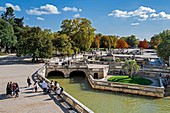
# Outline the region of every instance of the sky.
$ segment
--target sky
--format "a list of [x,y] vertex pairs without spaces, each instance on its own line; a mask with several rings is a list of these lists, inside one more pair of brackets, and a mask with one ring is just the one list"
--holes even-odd
[[92,25],[96,30],[95,33],[100,33],[104,35],[108,35],[127,36],[134,35],[141,40],[146,39],[149,41],[153,35],[158,34],[164,30],[170,29],[170,10],[169,6],[170,4],[170,0],[0,0],[0,15],[5,11],[6,7],[12,7],[15,11],[15,17],[24,17],[24,25],[35,26],[39,26],[43,29],[50,29],[54,32],[61,30],[60,25],[64,19],[72,19],[80,17],[89,19],[91,21]]

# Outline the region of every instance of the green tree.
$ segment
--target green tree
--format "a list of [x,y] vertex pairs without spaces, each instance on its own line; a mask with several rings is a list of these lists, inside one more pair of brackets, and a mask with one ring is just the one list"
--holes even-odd
[[122,67],[129,75],[130,78],[132,78],[133,74],[140,70],[140,67],[135,60],[126,60],[124,65]]
[[117,44],[118,38],[117,36],[110,36],[112,35],[109,36],[111,43],[111,48],[116,48]]
[[163,37],[161,42],[160,43],[157,48],[157,52],[158,56],[162,58],[166,61],[168,61],[170,54],[170,36],[165,36],[167,37]]
[[162,58],[166,61],[168,61],[170,54],[170,30],[166,30],[158,34],[158,38],[160,38],[160,42],[157,48],[157,52],[158,56]]
[[5,12],[1,14],[1,18],[6,21],[8,22],[13,26],[15,24],[14,21],[15,16],[14,15],[14,11],[12,7],[7,7]]
[[159,36],[157,35],[153,35],[155,36],[151,37],[150,43],[152,48],[157,49],[157,47],[159,44],[161,40]]
[[74,54],[74,51],[72,47],[71,39],[65,34],[60,34],[62,35],[58,35],[58,37],[57,37],[52,41],[55,43],[54,47],[63,55],[70,55]]
[[135,35],[132,35],[124,38],[128,45],[133,48],[134,47],[135,47],[139,44],[138,40],[137,40]]
[[14,36],[14,31],[12,26],[7,22],[1,19],[0,20],[0,44],[1,48],[5,48],[5,52],[9,53],[9,49],[15,46],[16,46],[17,42],[17,39],[15,35]]
[[90,48],[93,41],[94,36],[95,38],[95,32],[94,34],[95,29],[91,26],[91,24],[90,20],[89,20],[85,18],[76,18],[72,20],[65,19],[67,20],[63,20],[61,27],[63,29],[58,33],[63,34],[65,34],[71,38],[75,45],[74,45],[77,49],[78,47],[80,51],[88,51]]
[[37,58],[50,58],[52,55],[53,48],[52,44],[51,39],[52,34],[50,30],[46,30],[42,31],[41,28],[37,27],[32,27],[26,26],[24,29],[23,38],[20,39],[19,42],[17,54],[18,56],[25,55],[31,55],[33,60],[34,61],[39,59]]
[[[1,14],[1,18],[11,25],[13,28],[14,34],[17,38],[17,42],[22,36],[23,30],[23,19],[25,18],[17,18],[15,17],[13,8],[9,7],[7,7],[5,12]],[[12,46],[14,47],[11,47],[11,52],[14,52],[16,50],[16,46]]]

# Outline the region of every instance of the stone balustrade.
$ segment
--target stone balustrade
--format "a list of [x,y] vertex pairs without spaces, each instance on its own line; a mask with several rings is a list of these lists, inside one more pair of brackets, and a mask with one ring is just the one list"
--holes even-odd
[[90,84],[91,84],[92,88],[97,89],[106,90],[115,91],[127,93],[142,95],[148,96],[159,97],[164,97],[164,88],[163,86],[159,87],[149,86],[143,85],[129,84],[114,82],[105,81],[101,80],[93,79],[94,78],[90,75],[88,79]]

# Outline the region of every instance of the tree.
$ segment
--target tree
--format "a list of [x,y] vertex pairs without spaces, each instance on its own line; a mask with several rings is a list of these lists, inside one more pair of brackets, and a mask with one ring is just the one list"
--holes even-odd
[[57,37],[53,40],[55,43],[54,47],[63,55],[70,55],[74,54],[74,51],[72,47],[71,39],[65,34],[60,34],[62,35],[58,35],[58,37]]
[[[12,26],[14,33],[15,37],[16,35],[17,41],[22,37],[23,29],[23,19],[25,18],[16,18],[14,14],[14,11],[12,7],[7,7],[5,12],[1,14],[1,18]],[[14,52],[16,50],[16,46],[12,46],[14,47],[11,47],[11,52]]]
[[113,36],[109,35],[109,36],[111,43],[111,48],[116,48],[117,44],[118,38],[117,36]]
[[124,38],[128,45],[133,48],[134,46],[135,48],[138,44],[138,40],[137,40],[135,35],[132,35]]
[[133,74],[140,70],[140,67],[135,60],[126,60],[124,65],[122,67],[128,74],[131,79],[133,75]]
[[42,31],[41,28],[37,27],[32,27],[26,26],[24,29],[23,38],[20,39],[19,42],[17,54],[18,56],[25,55],[31,55],[33,61],[38,60],[38,58],[50,58],[52,55],[53,46],[52,45],[51,38],[52,34],[50,30],[46,30]]
[[95,34],[94,32],[95,30],[91,25],[91,24],[90,20],[89,20],[85,18],[76,18],[72,20],[69,20],[67,19],[63,21],[61,26],[62,30],[58,33],[63,34],[65,34],[71,38],[71,39],[74,43],[76,48],[79,48],[80,51],[88,51],[90,48],[94,38]]
[[146,39],[142,40],[144,41],[140,41],[139,46],[140,48],[147,49],[148,47],[148,43]]
[[151,37],[150,44],[151,44],[151,48],[157,49],[157,47],[159,44],[161,40],[159,36],[157,35],[153,35],[155,36]]
[[7,22],[8,22],[13,26],[15,24],[14,21],[15,16],[14,15],[14,11],[12,7],[7,7],[5,12],[2,14],[1,13],[1,18]]
[[109,37],[110,36],[102,36],[100,42],[100,48],[111,48],[111,41]]
[[161,41],[165,39],[163,38],[170,37],[170,30],[164,30],[164,31],[159,33],[158,35],[154,35],[151,39],[150,41],[152,48],[158,49],[157,48],[158,46]]
[[163,39],[158,46],[157,51],[158,56],[159,56],[165,60],[168,61],[170,54],[170,37],[167,37]]
[[1,19],[0,20],[0,40],[1,46],[0,44],[1,48],[5,48],[5,52],[8,53],[9,53],[9,49],[15,46],[16,46],[17,42],[17,39],[15,35],[14,36],[14,31],[12,26],[8,23],[5,21]]
[[99,48],[100,47],[100,43],[101,37],[98,35],[97,34],[94,38],[94,40],[91,46],[93,48]]
[[120,38],[117,42],[117,46],[115,47],[120,48],[128,48],[128,44],[127,43],[124,39]]

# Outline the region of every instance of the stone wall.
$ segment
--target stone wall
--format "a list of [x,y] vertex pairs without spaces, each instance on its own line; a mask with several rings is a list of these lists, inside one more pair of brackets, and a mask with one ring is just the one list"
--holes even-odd
[[93,68],[89,68],[87,64],[87,66],[85,65],[80,64],[76,65],[62,66],[54,64],[53,64],[48,65],[50,64],[46,65],[46,70],[45,77],[47,77],[49,72],[54,71],[59,71],[63,73],[64,75],[64,77],[69,77],[70,73],[74,71],[81,71],[85,73],[88,78],[88,75],[92,75],[94,78],[94,74],[97,73],[98,75],[98,79],[105,78],[107,75],[108,71],[109,67],[108,69],[109,65],[108,67],[100,68],[95,68],[97,67]]
[[148,96],[159,97],[164,97],[164,88],[163,86],[161,87],[148,86],[142,85],[128,84],[113,82],[103,81],[95,79],[92,79],[94,78],[90,75],[88,79],[90,84],[91,84],[92,88],[96,89],[105,90],[115,91],[127,93],[142,95]]

